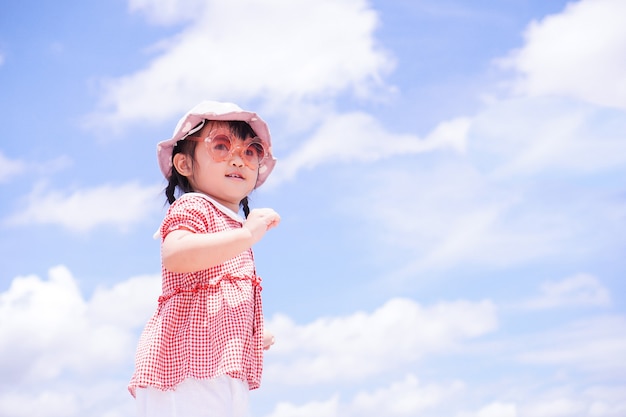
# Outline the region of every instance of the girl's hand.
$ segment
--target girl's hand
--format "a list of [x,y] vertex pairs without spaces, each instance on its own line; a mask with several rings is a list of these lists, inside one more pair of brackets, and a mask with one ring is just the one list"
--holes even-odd
[[269,350],[271,346],[275,343],[275,338],[272,333],[267,330],[264,329],[263,342],[264,346],[264,350]]
[[258,242],[268,230],[278,225],[280,221],[280,217],[273,209],[265,208],[260,209],[255,209],[251,210],[243,226],[245,228],[249,230],[252,236],[254,243]]

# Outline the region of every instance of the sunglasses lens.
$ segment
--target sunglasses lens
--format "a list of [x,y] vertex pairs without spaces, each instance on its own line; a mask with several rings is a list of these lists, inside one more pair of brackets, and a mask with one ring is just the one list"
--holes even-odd
[[257,142],[253,142],[248,145],[245,150],[244,154],[246,159],[250,162],[257,164],[263,160],[265,156],[265,152],[264,148],[262,144]]
[[223,135],[218,135],[208,141],[207,146],[209,151],[213,157],[217,160],[224,160],[229,157],[232,145],[230,140],[227,136]]

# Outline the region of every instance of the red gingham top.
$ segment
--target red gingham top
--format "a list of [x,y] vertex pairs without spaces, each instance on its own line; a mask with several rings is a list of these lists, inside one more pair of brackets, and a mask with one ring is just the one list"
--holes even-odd
[[[251,390],[260,387],[263,359],[263,319],[261,299],[261,279],[256,274],[252,250],[250,249],[221,264],[206,270],[189,273],[173,273],[162,267],[162,294],[159,298],[157,310],[147,324],[140,338],[136,353],[135,370],[128,387],[134,397],[136,388],[149,386],[164,390],[172,390],[186,378],[204,379],[227,375],[247,382]],[[242,227],[242,223],[218,209],[212,200],[201,194],[189,193],[183,195],[171,205],[160,228],[162,239],[171,231],[184,228],[196,233],[212,233]]]

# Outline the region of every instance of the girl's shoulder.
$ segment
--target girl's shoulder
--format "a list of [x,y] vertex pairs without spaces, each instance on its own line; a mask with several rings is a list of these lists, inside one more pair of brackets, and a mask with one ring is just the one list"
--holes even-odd
[[164,236],[173,230],[183,227],[188,230],[198,233],[205,233],[217,229],[216,223],[221,215],[219,211],[206,199],[197,193],[186,193],[177,198],[170,206],[161,225],[161,235]]

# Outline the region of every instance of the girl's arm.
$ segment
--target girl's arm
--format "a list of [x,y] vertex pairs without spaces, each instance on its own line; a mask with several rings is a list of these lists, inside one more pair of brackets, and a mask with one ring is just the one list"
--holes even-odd
[[263,237],[266,231],[278,225],[280,217],[273,209],[254,209],[250,213],[242,228],[215,233],[201,234],[184,229],[172,231],[165,238],[162,244],[161,253],[163,265],[167,270],[177,273],[193,272],[210,268],[231,259],[249,248]]

